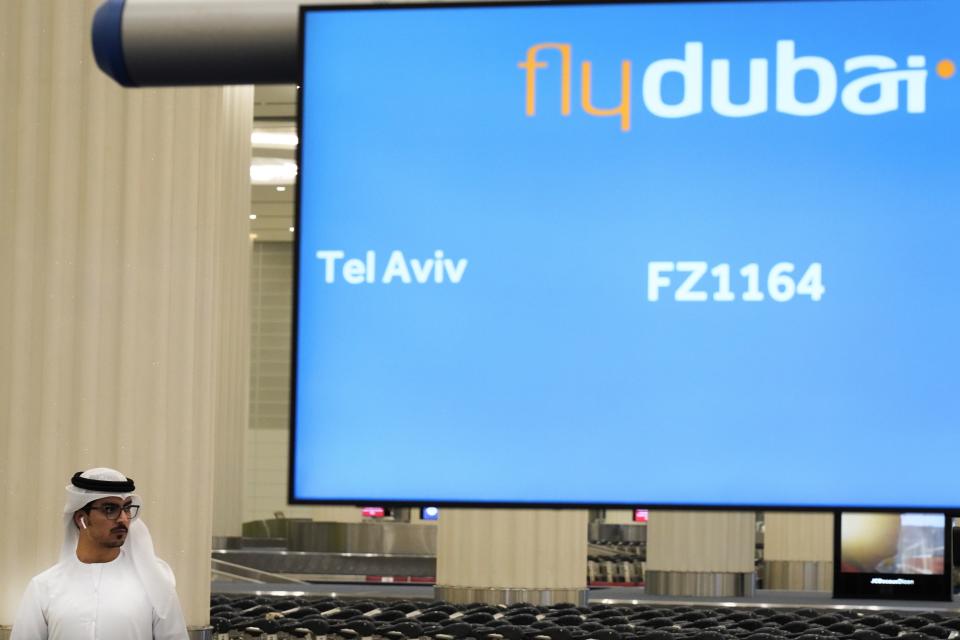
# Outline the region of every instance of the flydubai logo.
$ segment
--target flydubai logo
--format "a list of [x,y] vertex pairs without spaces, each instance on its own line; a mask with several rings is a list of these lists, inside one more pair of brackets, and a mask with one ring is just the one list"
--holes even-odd
[[[746,101],[736,102],[731,96],[731,60],[721,58],[709,60],[709,108],[718,115],[734,118],[754,116],[769,112],[771,105],[779,113],[803,117],[818,116],[833,108],[839,95],[841,106],[852,114],[868,116],[893,112],[904,108],[907,113],[920,114],[926,111],[927,58],[923,54],[906,55],[903,68],[897,59],[883,55],[860,55],[843,60],[840,72],[831,60],[817,55],[798,55],[796,41],[779,39],[776,43],[776,56],[772,64],[767,58],[751,58],[747,69],[749,80]],[[705,108],[704,86],[705,74],[704,46],[702,42],[687,42],[684,46],[684,57],[660,59],[649,64],[643,72],[641,90],[642,106],[653,116],[664,118],[684,118],[702,113]],[[525,114],[531,118],[544,108],[559,109],[560,115],[569,116],[573,110],[574,52],[570,43],[539,43],[530,47],[518,65],[525,75]],[[593,66],[588,59],[580,62],[579,102],[581,110],[590,116],[619,118],[621,131],[630,131],[634,113],[633,64],[630,60],[621,60],[619,78],[619,103],[600,107],[594,103]],[[559,72],[559,104],[538,105],[538,88],[551,67]],[[682,80],[682,98],[668,103],[663,94],[664,79],[674,73]],[[935,64],[935,73],[942,79],[952,78],[956,72],[955,62],[945,59]],[[803,74],[815,80],[814,91],[798,96],[798,78]],[[770,67],[773,71],[773,96],[770,91]],[[556,81],[554,73],[548,81]]]

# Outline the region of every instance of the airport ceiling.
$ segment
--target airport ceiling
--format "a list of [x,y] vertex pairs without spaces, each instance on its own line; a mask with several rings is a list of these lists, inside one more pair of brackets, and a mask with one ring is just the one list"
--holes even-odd
[[254,110],[254,133],[252,137],[251,192],[250,228],[251,238],[257,241],[291,241],[294,212],[295,141],[297,100],[295,85],[259,85],[255,87]]

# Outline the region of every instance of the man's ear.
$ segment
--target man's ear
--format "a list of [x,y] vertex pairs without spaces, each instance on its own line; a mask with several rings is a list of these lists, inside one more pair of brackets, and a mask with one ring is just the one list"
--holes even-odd
[[84,526],[86,522],[81,523],[82,520],[85,520],[87,514],[82,510],[77,510],[73,515],[73,519],[75,526],[79,529],[87,528]]

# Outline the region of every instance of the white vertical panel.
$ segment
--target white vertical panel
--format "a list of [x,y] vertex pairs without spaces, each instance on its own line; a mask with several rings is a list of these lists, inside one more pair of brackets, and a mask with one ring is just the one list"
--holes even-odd
[[[6,0],[0,4],[0,268],[0,512],[18,514],[16,526],[0,527],[0,624],[9,624],[27,580],[54,562],[62,534],[58,525],[64,487],[73,471],[94,466],[114,466],[134,477],[145,499],[144,518],[154,534],[159,554],[172,564],[189,624],[207,621],[215,432],[242,434],[245,411],[248,242],[247,233],[249,132],[252,124],[252,89],[122,90],[96,68],[90,50],[90,22],[98,0]],[[233,501],[239,515],[239,487]]]
[[437,584],[445,586],[484,588],[579,589],[585,588],[588,523],[586,510],[463,509],[443,508],[438,525]]
[[764,560],[797,561],[833,561],[833,541],[834,517],[832,513],[803,513],[765,512]]
[[746,573],[754,571],[755,555],[755,531],[756,515],[752,512],[675,511],[650,510],[647,528],[646,570],[697,572],[729,572]]

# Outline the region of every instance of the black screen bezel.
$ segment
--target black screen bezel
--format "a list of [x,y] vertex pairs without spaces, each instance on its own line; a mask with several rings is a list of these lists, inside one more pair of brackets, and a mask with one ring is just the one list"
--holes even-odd
[[[810,504],[791,505],[739,503],[710,504],[632,501],[628,503],[592,502],[520,502],[427,500],[411,499],[386,500],[373,496],[339,499],[297,498],[294,493],[296,426],[296,408],[300,273],[301,179],[298,171],[295,191],[292,320],[292,342],[290,388],[287,498],[290,505],[360,505],[374,503],[390,507],[418,507],[422,506],[459,507],[578,509],[604,508],[613,509],[675,509],[709,511],[744,510],[798,512],[930,512],[960,513],[960,505],[878,505]],[[342,3],[319,5],[300,5],[298,18],[297,129],[298,140],[303,140],[303,96],[305,51],[304,30],[306,14],[313,12],[356,11],[378,12],[413,9],[452,10],[467,8],[486,8],[618,5],[699,4],[808,4],[851,1],[847,0],[552,0],[508,0],[503,2],[487,1],[415,2],[368,5]],[[297,167],[302,166],[302,151],[299,143],[296,150]]]

